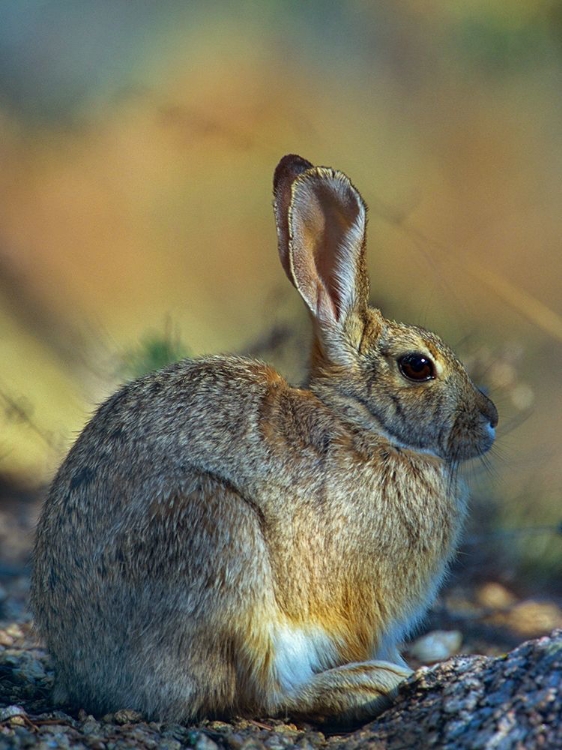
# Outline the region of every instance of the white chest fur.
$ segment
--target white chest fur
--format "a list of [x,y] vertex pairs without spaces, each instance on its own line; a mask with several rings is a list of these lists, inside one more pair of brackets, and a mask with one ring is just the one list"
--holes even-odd
[[278,683],[283,693],[290,694],[309,681],[317,673],[330,668],[336,665],[338,648],[334,638],[319,626],[296,626],[288,624],[276,624],[271,627],[271,642],[273,650],[273,670]]

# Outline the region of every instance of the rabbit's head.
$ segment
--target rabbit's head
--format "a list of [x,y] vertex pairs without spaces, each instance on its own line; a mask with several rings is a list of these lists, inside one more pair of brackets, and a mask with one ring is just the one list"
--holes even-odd
[[493,443],[498,416],[495,406],[471,381],[464,367],[448,346],[436,335],[419,327],[396,323],[385,318],[379,310],[368,307],[369,285],[365,256],[366,207],[358,191],[344,174],[329,168],[317,167],[298,156],[288,155],[278,164],[274,179],[275,209],[281,262],[287,275],[309,308],[314,322],[314,340],[309,387],[349,421],[385,436],[398,447],[431,453],[453,464],[485,453]]

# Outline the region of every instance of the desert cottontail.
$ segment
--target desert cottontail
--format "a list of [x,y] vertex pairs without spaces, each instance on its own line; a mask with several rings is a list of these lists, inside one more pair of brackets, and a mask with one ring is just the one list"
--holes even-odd
[[432,332],[388,320],[368,305],[369,287],[365,259],[366,207],[346,175],[292,155],[282,158],[273,178],[280,262],[312,314],[314,337],[307,385],[294,388],[267,364],[232,356],[183,361],[129,383],[103,404],[83,431],[56,476],[38,526],[31,597],[37,625],[55,661],[56,699],[100,714],[128,706],[152,718],[185,721],[204,716],[285,715],[332,722],[371,718],[389,703],[399,683],[411,673],[396,647],[430,604],[452,554],[465,513],[465,495],[456,473],[459,462],[485,453],[493,444],[497,413],[493,403],[474,386],[454,353]]

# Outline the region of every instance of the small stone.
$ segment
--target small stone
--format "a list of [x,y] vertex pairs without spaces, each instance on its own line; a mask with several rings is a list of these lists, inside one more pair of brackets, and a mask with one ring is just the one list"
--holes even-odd
[[123,709],[116,711],[113,715],[113,720],[116,724],[125,725],[123,724],[136,723],[142,721],[143,717],[141,713],[135,710],[131,709]]
[[287,737],[281,736],[276,733],[271,737],[266,740],[263,744],[270,750],[285,750],[290,747],[294,747],[294,743]]
[[461,632],[456,630],[450,631],[445,631],[435,630],[423,636],[410,645],[408,649],[409,653],[421,661],[427,663],[432,663],[445,660],[457,653],[462,643],[462,636]]
[[13,623],[8,626],[5,630],[6,633],[14,639],[23,638],[24,634],[21,628],[18,623]]
[[219,746],[212,740],[203,732],[191,732],[189,738],[195,750],[219,750]]
[[159,750],[181,750],[182,746],[179,740],[168,738],[164,738],[159,740],[158,745]]
[[549,602],[540,602],[532,600],[527,600],[521,602],[514,607],[509,618],[509,626],[524,637],[529,637],[547,634],[556,628],[562,627],[562,610],[556,604]]
[[208,723],[208,727],[214,731],[228,731],[232,728],[230,724],[224,721],[217,720],[213,720]]
[[241,746],[241,750],[265,750],[265,744],[258,739],[251,737],[245,740]]
[[297,747],[301,747],[305,750],[310,750],[316,748],[323,747],[326,743],[326,737],[320,732],[309,732],[297,743]]
[[95,735],[99,733],[101,728],[99,723],[95,720],[93,716],[88,716],[88,717],[81,727],[81,731],[85,734],[90,735]]
[[15,715],[17,716],[13,716],[8,720],[10,725],[11,726],[25,726],[26,722],[24,716],[20,715]]
[[299,730],[297,729],[296,725],[289,723],[284,722],[282,723],[275,723],[275,731],[277,734],[290,735],[293,737],[298,734],[299,734]]
[[22,717],[26,716],[26,712],[21,706],[15,705],[11,705],[0,709],[0,722],[10,720],[15,717]]
[[544,602],[528,599],[518,603],[505,612],[498,612],[491,615],[487,618],[487,622],[511,629],[515,633],[523,638],[538,637],[549,633],[554,629],[562,627],[562,609],[556,604],[552,602]]
[[496,582],[489,582],[477,588],[476,599],[479,604],[490,609],[505,609],[512,606],[517,602],[517,598],[507,589],[502,585]]
[[5,647],[9,647],[13,645],[15,639],[10,635],[8,634],[6,630],[0,630],[0,645]]

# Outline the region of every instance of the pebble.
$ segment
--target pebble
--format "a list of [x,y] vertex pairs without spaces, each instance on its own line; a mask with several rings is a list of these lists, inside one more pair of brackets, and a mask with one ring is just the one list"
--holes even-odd
[[116,723],[121,725],[137,723],[143,720],[143,716],[140,712],[130,709],[123,709],[116,711],[113,715],[113,721]]
[[480,586],[476,592],[476,599],[479,604],[490,609],[505,609],[512,606],[517,602],[517,598],[507,589],[503,585],[496,582],[489,582]]
[[544,602],[528,599],[517,603],[507,611],[493,614],[488,619],[492,624],[507,627],[522,638],[530,638],[540,636],[562,626],[562,609],[556,604],[552,602]]
[[0,709],[0,722],[11,720],[16,717],[20,717],[21,718],[26,716],[26,712],[21,706],[15,705],[11,705]]
[[421,637],[408,647],[408,652],[420,661],[426,663],[432,663],[445,660],[458,652],[462,643],[462,635],[460,631],[456,630],[449,631],[435,630]]
[[5,630],[0,630],[0,646],[11,647],[14,643],[14,638]]
[[212,740],[203,732],[193,732],[189,739],[192,743],[195,750],[219,750],[219,746]]
[[20,715],[17,715],[10,718],[9,721],[10,726],[24,726],[26,725],[26,721],[24,716]]
[[24,633],[19,624],[15,623],[11,623],[5,630],[8,635],[14,639],[24,638]]

